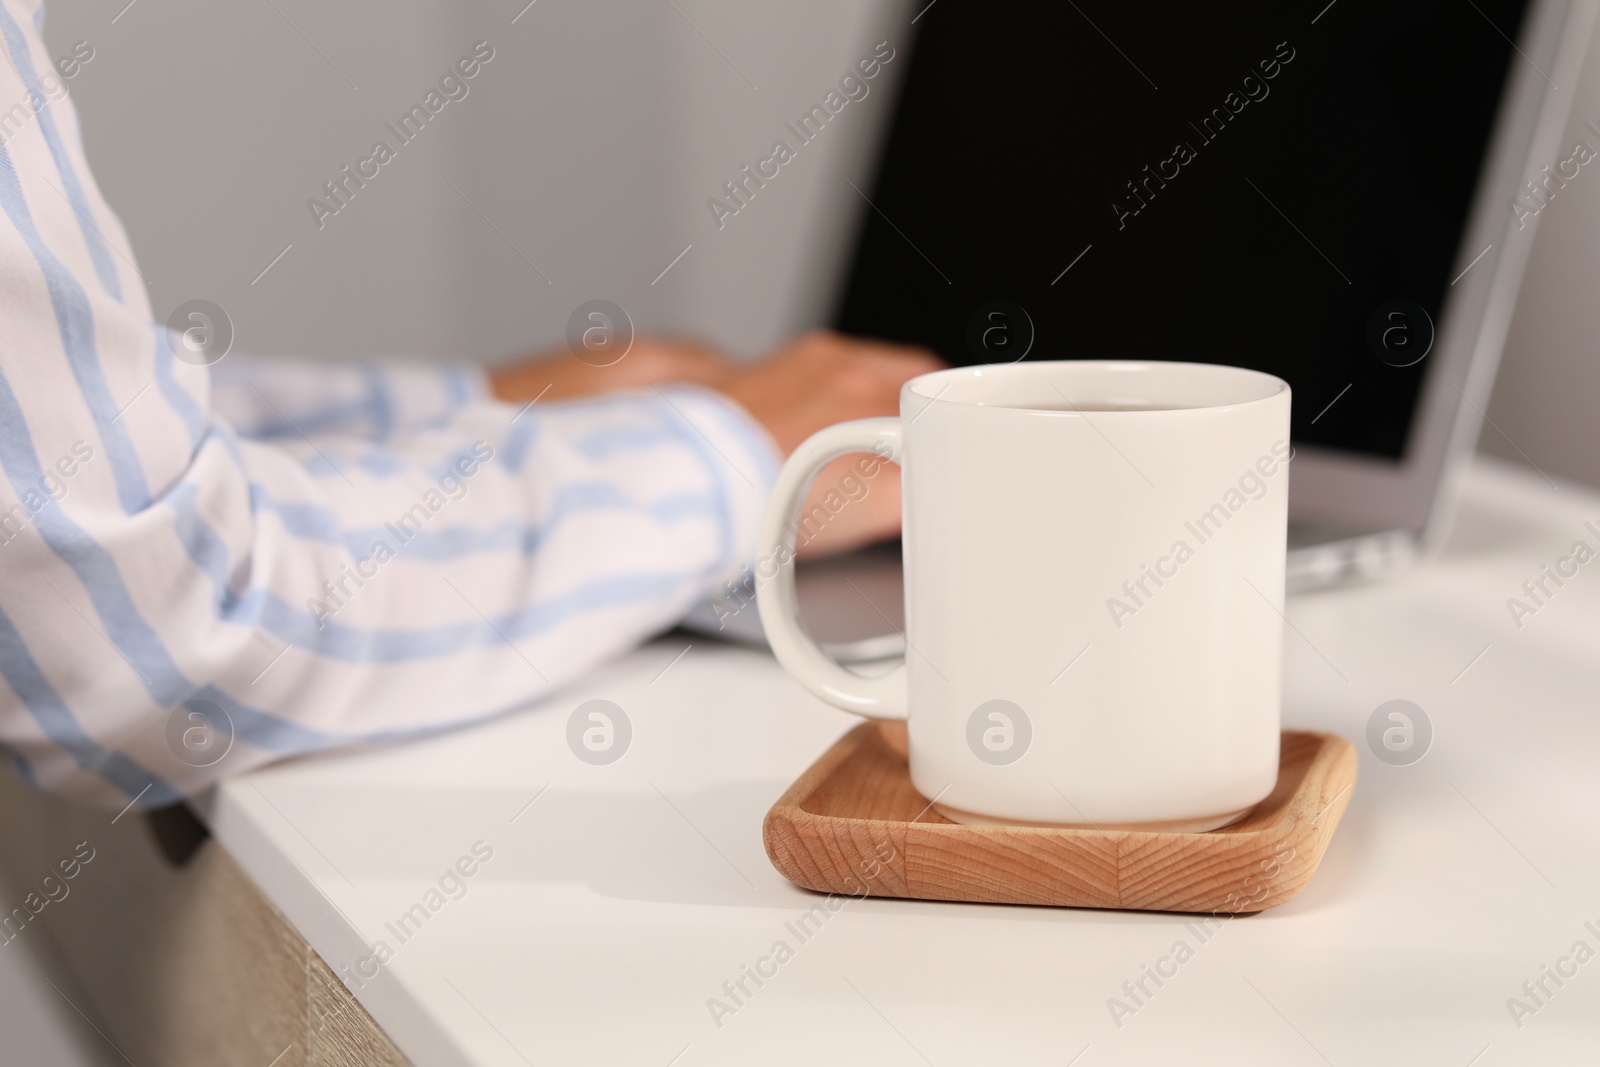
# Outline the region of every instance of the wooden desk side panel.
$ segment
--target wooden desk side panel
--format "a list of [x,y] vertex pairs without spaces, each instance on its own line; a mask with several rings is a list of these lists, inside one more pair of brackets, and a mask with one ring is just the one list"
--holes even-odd
[[409,1063],[309,945],[214,841],[207,840],[184,867],[175,868],[160,854],[144,815],[130,810],[113,825],[109,814],[36,793],[7,769],[0,772],[0,857],[14,886],[33,886],[81,841],[94,848],[94,857],[71,881],[69,895],[45,907],[16,940],[41,939],[40,955],[69,970],[63,989],[82,993],[75,1004],[129,1061],[166,1067],[266,1067],[406,1067]]

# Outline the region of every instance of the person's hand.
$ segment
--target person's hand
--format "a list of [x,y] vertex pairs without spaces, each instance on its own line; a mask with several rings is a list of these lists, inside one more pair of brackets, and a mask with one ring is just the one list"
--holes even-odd
[[934,355],[920,348],[850,338],[824,330],[804,334],[760,362],[742,365],[716,388],[734,400],[766,428],[786,456],[810,435],[828,426],[848,420],[897,414],[900,387],[911,378],[944,366]]
[[[829,332],[813,332],[796,339],[762,362],[741,366],[715,387],[735,401],[766,428],[786,457],[811,434],[841,421],[898,414],[900,387],[910,378],[942,368],[943,364],[925,349],[853,339]],[[823,468],[811,488],[804,511],[815,518],[801,529],[812,536],[799,542],[801,557],[835,554],[899,534],[901,509],[899,468],[876,457],[844,456]]]

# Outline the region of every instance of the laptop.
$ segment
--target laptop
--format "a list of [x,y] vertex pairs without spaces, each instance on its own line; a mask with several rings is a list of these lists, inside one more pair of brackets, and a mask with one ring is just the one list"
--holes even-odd
[[[1267,0],[1152,8],[1093,0],[982,5],[965,0],[922,3],[881,30],[897,50],[880,130],[842,164],[834,220],[820,219],[812,285],[840,332],[921,345],[956,365],[1036,359],[1168,359],[1242,365],[1287,379],[1294,393],[1288,580],[1291,592],[1389,573],[1442,543],[1479,429],[1540,211],[1568,180],[1584,181],[1584,149],[1560,140],[1596,18],[1593,0],[1323,0],[1291,7]],[[886,545],[839,559],[802,564],[797,575],[803,623],[831,653],[848,662],[894,655],[903,644],[898,545]],[[749,582],[703,607],[687,624],[737,640],[762,640]],[[1589,156],[1600,151],[1600,135],[1585,134]]]

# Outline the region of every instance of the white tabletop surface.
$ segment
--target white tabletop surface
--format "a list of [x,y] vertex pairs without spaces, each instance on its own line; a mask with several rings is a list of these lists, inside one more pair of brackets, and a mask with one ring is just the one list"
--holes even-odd
[[[1294,597],[1287,613],[1285,723],[1349,736],[1361,753],[1360,782],[1318,873],[1300,897],[1274,910],[1228,923],[1202,944],[1184,916],[871,899],[851,901],[803,943],[785,925],[821,899],[788,883],[769,865],[761,841],[762,816],[790,782],[856,720],[809,697],[764,654],[671,635],[522,713],[421,744],[282,764],[226,784],[208,800],[216,837],[335,970],[356,964],[382,941],[393,954],[355,993],[415,1064],[627,1063],[654,1067],[757,1063],[994,1064],[1554,1064],[1600,1062],[1600,961],[1570,957],[1577,941],[1600,954],[1600,562],[1589,562],[1518,629],[1505,602],[1581,539],[1600,550],[1600,497],[1501,466],[1479,464],[1447,552],[1393,581]],[[581,701],[611,699],[629,715],[635,732],[627,755],[606,767],[581,763],[565,744],[566,718]],[[1379,762],[1363,739],[1372,710],[1395,697],[1416,702],[1433,722],[1432,749],[1409,767]],[[1107,1003],[1183,939],[1193,954],[1132,1014],[1116,1019]],[[794,954],[732,1012],[715,1019],[708,1003],[783,940]],[[494,850],[455,900],[426,893],[478,841]],[[418,902],[438,909],[403,945],[387,926]],[[1573,971],[1558,987],[1541,966]]]

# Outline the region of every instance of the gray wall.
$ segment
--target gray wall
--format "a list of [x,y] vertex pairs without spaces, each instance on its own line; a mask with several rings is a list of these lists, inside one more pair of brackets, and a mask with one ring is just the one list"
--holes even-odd
[[[1600,399],[1600,161],[1589,164],[1539,213],[1536,237],[1507,342],[1480,449],[1519,462],[1531,462],[1548,475],[1600,486],[1600,421],[1594,408]],[[1563,146],[1563,158],[1578,139],[1600,152],[1600,137],[1583,127],[1590,120],[1600,127],[1600,43],[1595,43],[1578,87]]]
[[[862,209],[857,195],[833,175],[841,151],[857,165],[890,96],[880,84],[719,231],[704,204],[744,163],[751,163],[878,38],[904,43],[904,6],[894,0],[748,4],[725,0],[539,0],[512,23],[526,0],[315,4],[309,0],[219,5],[192,0],[141,0],[112,22],[126,0],[52,5],[45,34],[57,54],[87,38],[97,56],[71,84],[100,183],[126,222],[160,315],[193,296],[216,300],[234,317],[240,349],[267,352],[457,355],[490,360],[559,341],[570,310],[596,296],[621,302],[641,328],[697,333],[752,354],[812,315],[816,296],[798,287],[802,259]],[[1600,486],[1600,421],[1590,411],[1600,380],[1590,341],[1600,323],[1600,178],[1586,170],[1544,213],[1494,401],[1484,449]],[[400,157],[319,232],[304,204],[480,38],[492,42],[497,57]],[[1600,58],[1579,88],[1573,137],[1584,119],[1600,117]],[[293,248],[256,284],[250,281],[288,244]],[[652,280],[688,245],[690,251],[655,285]]]
[[[397,0],[319,4],[304,0],[219,5],[193,0],[144,0],[119,14],[127,0],[49,5],[44,32],[53,54],[87,39],[96,56],[70,84],[99,184],[124,220],[160,317],[188,298],[208,297],[230,312],[240,350],[334,356],[350,352],[494,359],[560,340],[571,309],[594,296],[619,301],[643,328],[698,332],[750,352],[774,340],[797,297],[791,280],[808,238],[809,211],[849,212],[856,206],[816,187],[827,154],[841,147],[848,128],[783,173],[749,210],[719,233],[704,201],[780,136],[783,121],[808,109],[859,54],[872,6],[832,0],[804,5],[743,5],[724,0],[558,0],[439,3]],[[463,99],[449,105],[320,231],[305,203],[346,164],[354,164],[401,114],[480,38],[496,50]],[[690,244],[692,249],[658,283],[651,282]],[[290,251],[258,281],[251,282],[287,245]]]

